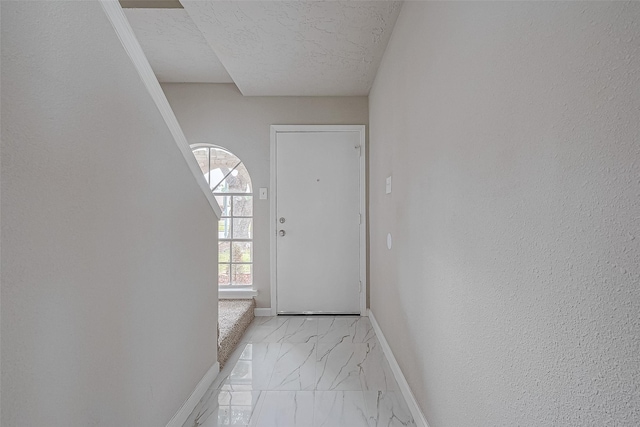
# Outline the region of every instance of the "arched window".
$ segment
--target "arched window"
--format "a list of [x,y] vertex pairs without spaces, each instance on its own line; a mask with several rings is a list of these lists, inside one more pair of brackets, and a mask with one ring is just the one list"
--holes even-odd
[[240,159],[226,149],[210,144],[195,144],[191,146],[195,157],[222,211],[222,217],[219,222],[218,229],[219,241],[218,245],[219,279],[218,286],[251,286],[253,282],[252,266],[253,258],[253,200],[251,179],[246,168]]

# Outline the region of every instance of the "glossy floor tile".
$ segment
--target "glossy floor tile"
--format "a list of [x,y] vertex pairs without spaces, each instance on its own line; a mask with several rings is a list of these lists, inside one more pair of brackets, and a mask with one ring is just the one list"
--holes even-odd
[[368,318],[351,316],[326,317],[277,316],[256,318],[245,334],[239,347],[234,351],[226,365],[184,425],[186,427],[213,426],[290,427],[337,427],[416,426],[395,380]]
[[369,352],[369,343],[344,343],[322,343],[318,344],[316,370],[316,390],[362,390],[362,385],[360,377],[363,372],[361,368],[366,359]]
[[365,406],[365,402],[363,393],[358,391],[341,391],[337,392],[329,391],[316,391],[314,405],[314,426],[321,427],[369,427],[369,414]]
[[310,391],[266,391],[260,414],[252,425],[260,427],[284,427],[288,426],[305,427],[313,427],[314,392]]
[[294,391],[307,390],[314,390],[316,371],[315,363],[316,347],[316,343],[282,343],[279,354],[275,364],[269,385],[269,390],[290,390]]

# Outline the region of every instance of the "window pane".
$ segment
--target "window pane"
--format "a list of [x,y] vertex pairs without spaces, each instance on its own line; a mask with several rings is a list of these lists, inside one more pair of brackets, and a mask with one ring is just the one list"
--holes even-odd
[[230,283],[230,265],[228,264],[219,264],[218,271],[219,281],[218,285],[229,285]]
[[243,163],[236,167],[237,163],[228,168],[221,168],[214,171],[212,168],[211,175],[211,187],[214,192],[219,193],[233,192],[234,193],[252,193],[251,181],[247,170]]
[[218,167],[212,164],[211,170],[207,173],[205,173],[205,177],[209,183],[211,190],[217,193],[222,192],[227,192],[225,191],[221,191],[221,187],[222,186],[218,185],[229,171],[229,169],[225,168]]
[[230,242],[228,241],[220,241],[218,244],[219,248],[218,250],[218,254],[219,262],[230,262]]
[[233,239],[252,239],[252,218],[233,218]]
[[223,149],[219,148],[211,147],[210,154],[211,170],[207,171],[210,176],[210,187],[215,193],[226,192],[252,193],[251,181],[247,170],[238,157]]
[[252,285],[252,271],[251,264],[232,264],[232,285]]
[[233,256],[232,262],[252,262],[252,242],[233,242],[233,251],[232,258]]
[[252,217],[253,198],[252,196],[233,196],[233,216]]
[[209,167],[209,157],[208,148],[199,148],[192,151],[200,168],[202,172],[205,176],[205,179],[208,179],[208,174],[207,174]]
[[[211,190],[215,189],[216,192],[224,192],[226,191],[221,191],[218,185],[223,179],[240,161],[236,156],[225,150],[219,148],[211,147],[210,150],[210,161],[211,169],[208,173],[210,179],[209,181]],[[218,188],[214,187],[218,186]]]
[[227,168],[227,171],[237,165],[240,161],[238,157],[226,150],[218,147],[211,147],[210,157],[212,166]]
[[229,196],[220,196],[216,195],[215,197],[219,205],[222,212],[222,216],[231,216],[231,197]]
[[219,238],[222,239],[230,239],[231,237],[231,218],[223,218],[219,220]]

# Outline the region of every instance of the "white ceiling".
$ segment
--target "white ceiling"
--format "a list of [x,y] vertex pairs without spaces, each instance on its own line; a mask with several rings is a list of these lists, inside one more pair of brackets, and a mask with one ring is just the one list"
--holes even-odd
[[174,8],[147,8],[143,9],[123,9],[149,61],[151,66],[160,82],[190,82],[229,83],[233,81],[218,58],[184,9]]
[[[161,82],[191,81],[216,82],[230,78],[245,96],[345,96],[368,95],[380,62],[401,6],[399,1],[334,1],[312,0],[284,1],[247,1],[181,0],[185,9],[124,9],[141,44]],[[220,69],[228,71],[221,75]],[[210,74],[205,73],[214,67]]]

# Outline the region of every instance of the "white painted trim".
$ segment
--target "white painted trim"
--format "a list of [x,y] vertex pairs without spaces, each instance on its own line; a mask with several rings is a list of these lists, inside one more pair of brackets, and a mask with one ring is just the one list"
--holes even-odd
[[263,317],[272,316],[272,309],[270,308],[255,308],[254,311],[254,316],[259,317]]
[[99,0],[102,6],[126,52],[130,58],[142,81],[158,109],[173,137],[175,142],[193,175],[218,219],[221,217],[221,210],[210,189],[198,165],[187,140],[163,91],[120,5],[118,0]]
[[366,304],[367,296],[367,213],[366,196],[367,192],[366,181],[366,139],[365,126],[362,124],[360,131],[360,211],[361,215],[360,228],[360,280],[361,284],[360,301],[360,314],[366,316],[368,312]]
[[219,371],[219,364],[217,361],[207,372],[197,385],[195,389],[182,406],[167,424],[167,427],[182,427],[197,405],[203,397],[218,375]]
[[413,417],[417,427],[430,427],[417,402],[393,353],[372,311],[368,310],[370,320],[376,335],[381,345],[382,350],[388,361],[397,383]]
[[277,312],[277,292],[276,288],[277,278],[277,238],[277,221],[276,217],[277,197],[276,158],[276,141],[277,133],[294,132],[326,132],[349,131],[359,132],[361,152],[360,161],[360,210],[361,214],[360,235],[359,273],[361,285],[360,294],[360,315],[367,316],[366,300],[367,292],[366,259],[367,238],[366,231],[367,218],[366,209],[366,142],[365,125],[270,125],[270,184],[271,188],[270,207],[270,241],[271,315],[275,316]]
[[360,131],[364,133],[365,125],[271,125],[271,129],[277,132],[326,132],[349,131]]
[[270,187],[271,191],[270,204],[270,224],[269,228],[270,236],[270,282],[271,316],[277,315],[277,297],[276,293],[277,273],[277,258],[276,254],[277,248],[276,236],[277,231],[276,216],[277,200],[276,187],[277,183],[275,167],[276,163],[276,130],[275,126],[270,126]]
[[218,295],[219,299],[251,299],[259,294],[257,290],[251,289],[230,289],[218,288]]

